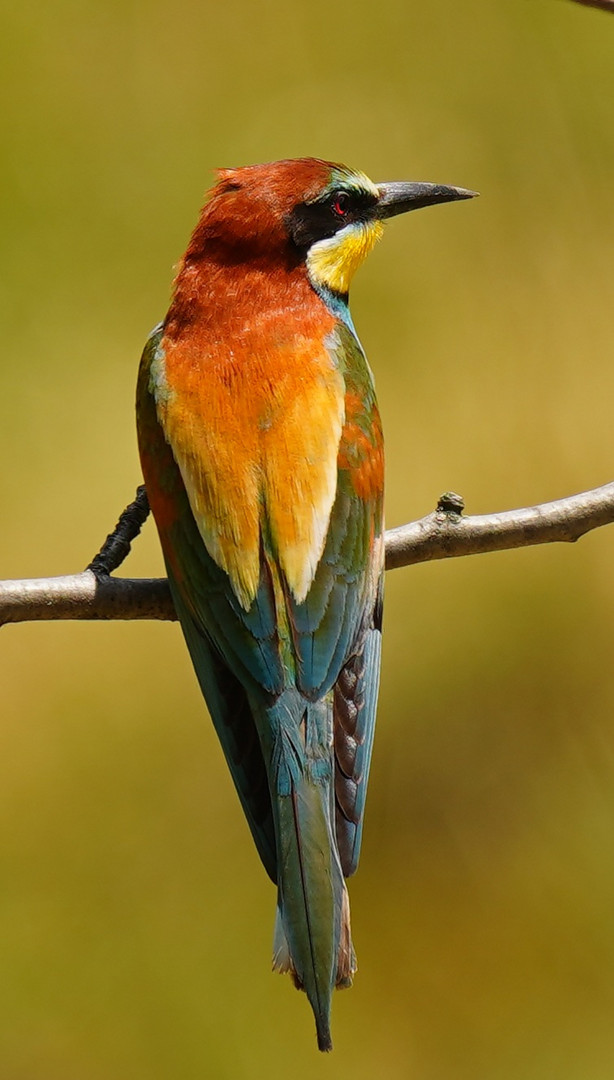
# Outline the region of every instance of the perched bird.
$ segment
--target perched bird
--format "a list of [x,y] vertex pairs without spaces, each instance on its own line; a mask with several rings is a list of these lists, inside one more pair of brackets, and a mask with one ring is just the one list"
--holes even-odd
[[423,206],[471,197],[465,189],[421,183],[373,183],[363,174],[338,164],[306,158],[220,171],[178,269],[170,310],[144,347],[137,392],[138,436],[146,488],[160,537],[172,595],[195,670],[263,864],[278,890],[273,967],[291,974],[296,986],[305,990],[314,1012],[319,1049],[331,1050],[330,1011],[332,988],[350,985],[356,968],[345,879],[358,865],[378,690],[384,557],[382,433],[371,373],[348,311],[348,291],[352,276],[381,235],[385,219]]

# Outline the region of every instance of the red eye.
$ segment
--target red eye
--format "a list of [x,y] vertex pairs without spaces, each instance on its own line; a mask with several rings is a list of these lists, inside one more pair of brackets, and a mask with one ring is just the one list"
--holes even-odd
[[333,210],[339,217],[343,217],[347,214],[349,206],[349,196],[344,192],[339,192],[336,196],[333,205]]

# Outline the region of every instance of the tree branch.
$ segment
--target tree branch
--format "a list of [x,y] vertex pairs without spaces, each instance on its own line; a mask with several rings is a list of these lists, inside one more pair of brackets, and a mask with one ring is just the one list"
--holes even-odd
[[[463,517],[464,504],[461,497],[452,493],[442,495],[434,512],[414,522],[386,532],[386,570],[429,561],[554,542],[574,542],[589,531],[614,522],[614,482],[593,490],[537,506],[486,515]],[[111,577],[110,573],[122,563],[149,513],[145,488],[140,487],[134,502],[123,512],[115,529],[84,572],[61,577],[0,582],[0,625],[24,621],[73,619],[96,620],[176,619],[167,581],[163,579],[132,579]]]
[[388,531],[386,535],[386,569],[392,569],[421,562],[555,542],[574,542],[591,530],[614,522],[614,482],[601,487],[559,500],[530,507],[486,515],[461,517],[464,506],[461,498],[451,493],[441,496],[436,511],[418,521]]
[[127,579],[95,574],[91,569],[83,572],[59,577],[6,581],[0,581],[0,625],[29,621],[72,620],[130,620],[143,619],[176,620],[167,579]]
[[163,579],[131,579],[110,577],[111,573],[119,567],[131,550],[131,544],[138,536],[150,512],[145,486],[137,487],[136,497],[122,513],[113,531],[83,572],[59,577],[10,581],[0,581],[0,626],[7,623],[27,621],[75,619],[88,620],[127,620],[144,619],[177,620],[167,581]]

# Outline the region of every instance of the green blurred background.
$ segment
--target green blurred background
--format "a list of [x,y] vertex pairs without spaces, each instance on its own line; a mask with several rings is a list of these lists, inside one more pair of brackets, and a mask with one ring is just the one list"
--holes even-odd
[[[275,893],[260,866],[176,627],[169,624],[46,624],[6,627],[0,634],[0,1080],[175,1080],[310,1077],[446,1080],[610,1080],[614,1072],[614,534],[602,529],[574,547],[554,546],[397,570],[388,576],[382,694],[362,863],[350,890],[360,971],[352,991],[335,997],[333,1057],[318,1056],[308,1002],[269,970]],[[173,265],[183,249],[215,167],[310,154],[348,161],[378,180],[428,179],[478,188],[483,197],[475,203],[437,208],[395,222],[354,285],[353,314],[376,374],[387,439],[389,525],[426,514],[444,489],[460,491],[475,514],[559,497],[612,480],[614,213],[614,18],[559,0],[356,0],[205,4],[187,0],[23,0],[2,10],[2,359],[0,369],[0,577],[41,576],[76,571],[88,562],[139,482],[133,415],[134,381],[143,339],[166,310]],[[154,527],[150,523],[123,571],[136,576],[162,572]]]

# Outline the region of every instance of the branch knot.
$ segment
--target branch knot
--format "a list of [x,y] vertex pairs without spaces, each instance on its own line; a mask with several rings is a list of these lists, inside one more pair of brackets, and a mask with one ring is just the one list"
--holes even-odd
[[439,498],[437,504],[436,511],[448,515],[454,515],[460,518],[465,508],[465,503],[462,496],[454,492],[444,492]]

